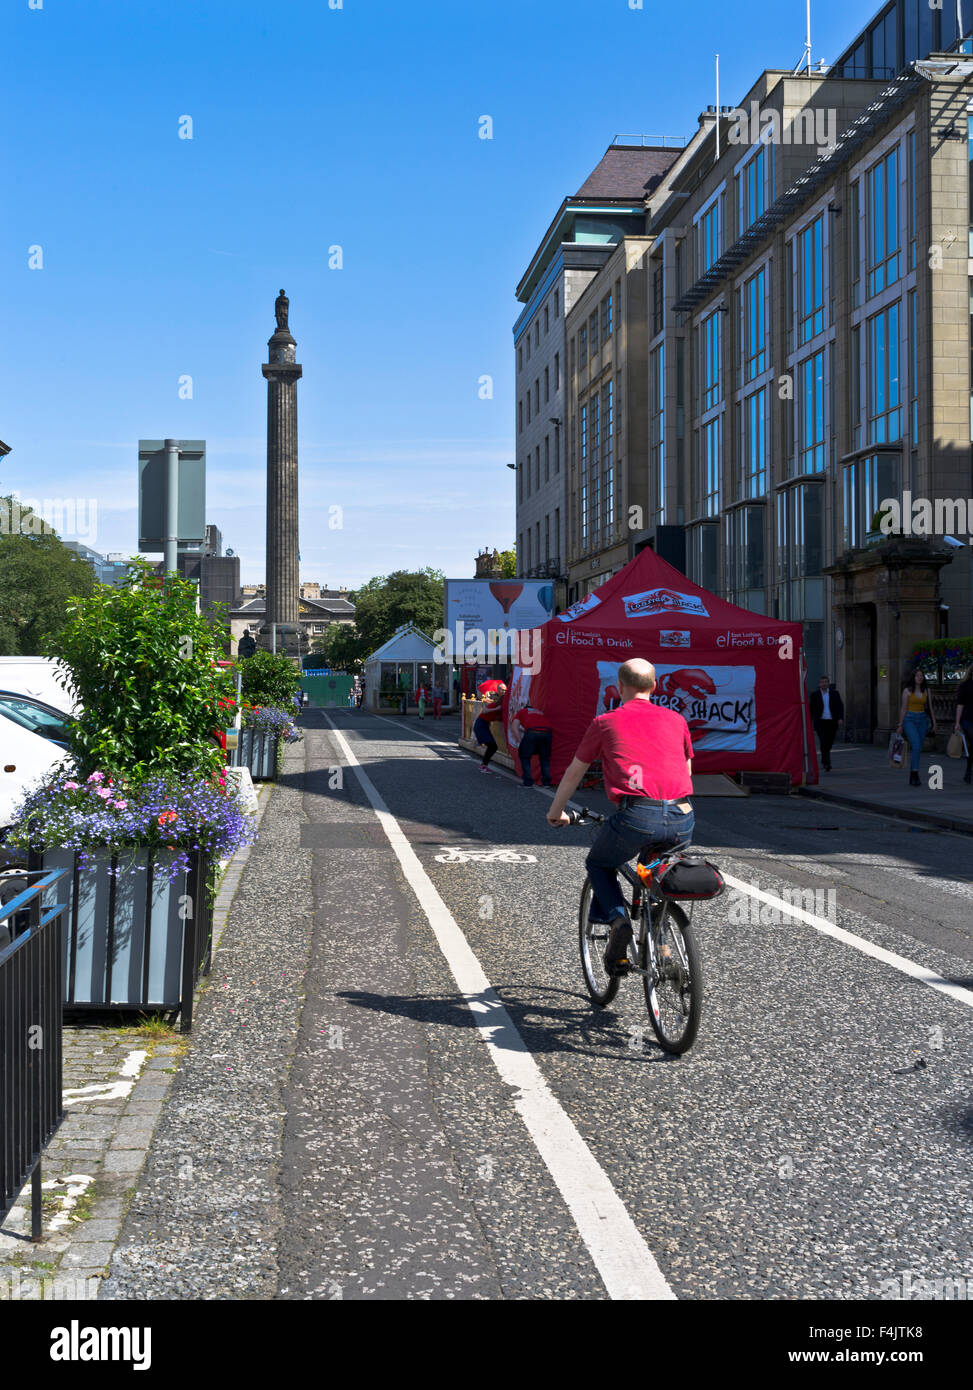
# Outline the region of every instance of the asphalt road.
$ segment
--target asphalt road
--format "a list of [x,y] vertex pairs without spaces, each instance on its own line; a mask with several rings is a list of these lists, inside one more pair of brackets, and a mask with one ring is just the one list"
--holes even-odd
[[[804,905],[866,944],[835,940],[740,890],[695,911],[707,982],[701,1038],[684,1059],[670,1059],[654,1044],[638,982],[626,981],[609,1011],[593,1011],[582,986],[577,949],[577,903],[590,829],[553,831],[545,822],[546,798],[501,774],[485,777],[437,726],[343,711],[305,719],[308,764],[300,845],[311,852],[314,922],[300,1030],[285,1093],[278,1297],[606,1299],[609,1289],[571,1201],[571,1186],[600,1170],[675,1298],[900,1298],[902,1280],[973,1277],[971,1194],[973,996],[954,998],[865,953],[869,943],[973,988],[972,842],[795,797],[697,801],[697,843],[738,881],[774,896],[805,888]],[[348,755],[349,748],[471,950],[561,1111],[594,1162],[571,1180],[542,1153],[449,967],[406,862],[397,859]],[[460,851],[492,847],[513,850],[520,862],[478,862]]]
[[[102,1299],[597,1300],[649,1297],[696,1300],[911,1299],[927,1287],[973,1293],[971,1190],[973,993],[970,841],[796,797],[697,801],[697,841],[738,886],[695,912],[707,983],[700,1039],[684,1058],[668,1058],[654,1042],[638,981],[626,980],[609,1010],[593,1010],[583,987],[577,948],[577,906],[590,828],[550,829],[545,795],[501,774],[485,777],[455,743],[455,726],[342,711],[304,716],[305,743],[289,748],[195,1015],[191,1048],[174,1078],[101,1295]],[[774,905],[803,889],[803,918]]]

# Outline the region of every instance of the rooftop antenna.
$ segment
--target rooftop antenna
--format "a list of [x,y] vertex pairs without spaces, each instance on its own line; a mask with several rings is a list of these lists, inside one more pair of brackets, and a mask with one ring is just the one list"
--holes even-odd
[[803,70],[807,71],[808,75],[811,75],[812,63],[811,16],[811,0],[806,0],[806,37],[804,51],[792,75],[796,75]]
[[715,163],[719,163],[720,153],[720,91],[719,68],[719,55],[717,52],[716,57],[716,111],[715,134]]

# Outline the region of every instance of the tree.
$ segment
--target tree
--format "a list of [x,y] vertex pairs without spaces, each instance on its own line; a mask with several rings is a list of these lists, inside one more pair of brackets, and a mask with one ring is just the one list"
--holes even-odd
[[248,703],[258,706],[270,706],[291,709],[293,698],[300,686],[300,672],[291,659],[284,653],[272,653],[265,650],[256,650],[254,654],[240,663],[242,696]]
[[183,773],[217,771],[224,763],[212,733],[226,722],[219,703],[233,694],[228,674],[217,664],[222,654],[224,631],[206,615],[197,614],[197,585],[172,577],[164,585],[146,562],[138,562],[132,575],[121,586],[97,585],[91,595],[67,600],[65,620],[50,648],[67,665],[80,708],[70,724],[70,747],[83,776],[98,770],[136,779],[157,772]]
[[367,652],[362,654],[362,641],[353,624],[333,622],[329,625],[324,634],[315,638],[312,644],[312,650],[323,657],[326,665],[334,669],[352,671],[361,667]]
[[517,575],[517,563],[516,550],[513,546],[511,549],[500,552],[500,559],[502,567],[502,578],[506,579],[515,578]]
[[355,650],[360,660],[364,659],[391,638],[400,626],[411,623],[429,636],[442,627],[444,620],[444,576],[441,571],[427,567],[417,572],[397,571],[387,576],[373,578],[352,597],[356,605],[355,624],[358,640]]
[[0,655],[45,655],[50,642],[64,625],[67,606],[70,599],[90,596],[98,585],[91,566],[65,545],[41,518],[9,497],[0,497]]

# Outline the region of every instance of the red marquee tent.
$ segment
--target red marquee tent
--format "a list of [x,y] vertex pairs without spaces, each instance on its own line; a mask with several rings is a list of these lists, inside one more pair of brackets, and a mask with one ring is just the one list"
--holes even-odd
[[817,764],[806,699],[801,625],[768,618],[730,604],[699,587],[647,548],[599,589],[541,627],[520,633],[518,658],[505,708],[508,744],[513,752],[519,743],[519,726],[511,726],[512,716],[528,701],[551,717],[554,732],[552,774],[556,781],[567,767],[590,720],[617,704],[617,670],[626,659],[641,657],[654,663],[659,678],[654,699],[680,712],[688,721],[695,751],[694,771],[701,773],[752,771],[789,773],[793,784],[817,782]]

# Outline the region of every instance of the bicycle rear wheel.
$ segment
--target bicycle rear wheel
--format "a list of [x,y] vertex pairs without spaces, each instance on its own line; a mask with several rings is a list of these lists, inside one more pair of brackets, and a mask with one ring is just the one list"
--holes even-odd
[[653,973],[647,944],[643,947],[641,965],[647,972],[643,978],[646,1003],[654,1032],[664,1050],[674,1055],[681,1055],[691,1047],[697,1035],[701,1016],[703,983],[701,964],[694,934],[684,909],[674,903],[655,902],[652,907],[649,929],[653,934],[657,967]]
[[605,1007],[613,1000],[618,990],[620,978],[609,974],[604,964],[604,956],[611,928],[603,924],[590,923],[588,919],[593,900],[593,894],[590,881],[586,878],[582,891],[579,912],[579,940],[582,968],[587,990],[593,1002],[600,1007]]

